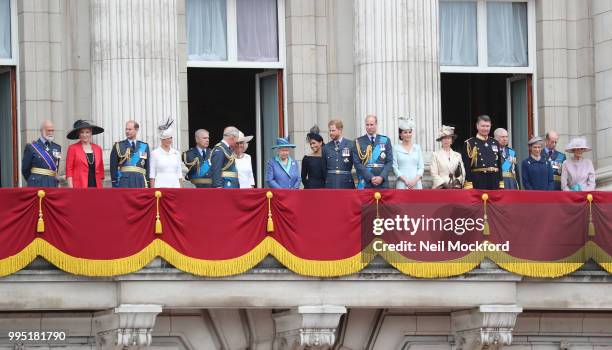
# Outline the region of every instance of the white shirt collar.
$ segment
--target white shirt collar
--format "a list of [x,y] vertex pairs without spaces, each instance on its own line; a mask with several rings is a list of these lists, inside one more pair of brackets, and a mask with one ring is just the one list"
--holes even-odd
[[226,146],[231,148],[229,144],[224,140],[222,140],[220,141],[226,145]]

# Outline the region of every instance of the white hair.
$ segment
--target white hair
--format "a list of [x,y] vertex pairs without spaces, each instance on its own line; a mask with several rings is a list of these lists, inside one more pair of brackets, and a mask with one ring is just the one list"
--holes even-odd
[[507,130],[503,128],[496,128],[494,132],[494,136],[495,138],[499,137],[501,133],[506,132],[507,134]]

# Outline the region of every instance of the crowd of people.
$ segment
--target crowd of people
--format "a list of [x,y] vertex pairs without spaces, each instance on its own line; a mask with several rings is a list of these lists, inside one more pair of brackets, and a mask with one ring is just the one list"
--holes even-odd
[[[585,191],[595,189],[595,174],[592,162],[583,155],[591,149],[584,138],[573,138],[564,149],[570,156],[556,149],[559,136],[555,131],[546,132],[545,138],[534,137],[529,140],[529,157],[519,162],[517,153],[508,146],[509,136],[505,129],[499,128],[490,136],[492,122],[490,116],[480,115],[476,123],[477,135],[466,140],[458,153],[451,148],[457,137],[453,127],[442,125],[436,140],[441,147],[432,154],[430,171],[434,189],[481,189],[486,190],[507,189]],[[300,166],[290,153],[297,146],[285,138],[278,138],[272,147],[276,155],[266,163],[265,186],[269,188],[299,189],[302,185],[306,189],[339,189],[390,188],[390,174],[395,174],[395,189],[422,189],[425,166],[421,147],[413,141],[414,120],[402,118],[398,120],[398,142],[393,144],[391,138],[377,133],[378,121],[376,115],[368,115],[365,119],[366,134],[353,141],[343,137],[343,122],[335,119],[328,122],[329,142],[325,143],[317,126],[313,127],[307,135],[307,141],[313,153],[304,156]],[[255,188],[251,157],[245,152],[254,136],[246,136],[234,126],[224,128],[222,140],[211,149],[209,131],[202,129],[195,131],[195,146],[181,154],[173,145],[173,123],[170,119],[158,127],[160,146],[151,151],[148,144],[138,139],[139,124],[132,120],[125,124],[126,139],[115,143],[110,154],[110,172],[113,187],[128,188],[180,188],[185,179],[198,188]],[[67,135],[68,139],[79,140],[69,146],[65,160],[67,186],[73,188],[101,187],[104,179],[104,165],[102,148],[92,142],[92,136],[104,132],[103,128],[84,120],[77,120]],[[58,187],[58,166],[62,157],[61,147],[54,142],[55,130],[50,120],[41,124],[39,139],[26,145],[22,165],[22,173],[29,187]],[[183,176],[183,164],[188,170]],[[353,176],[353,170],[357,176],[357,182]]]

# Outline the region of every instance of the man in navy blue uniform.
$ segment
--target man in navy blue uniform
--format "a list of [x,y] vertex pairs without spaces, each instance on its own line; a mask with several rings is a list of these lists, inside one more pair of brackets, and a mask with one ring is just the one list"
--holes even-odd
[[208,188],[212,187],[212,180],[210,170],[211,162],[210,164],[211,150],[208,148],[209,144],[209,132],[204,129],[198,129],[195,133],[196,146],[183,153],[182,158],[185,165],[188,169],[188,171],[185,178],[198,188]]
[[57,176],[61,155],[61,146],[53,142],[54,138],[54,126],[51,121],[46,120],[41,123],[40,132],[40,137],[31,143],[26,145],[22,162],[22,174],[26,180],[28,187],[58,187],[58,181]]
[[212,151],[211,160],[211,167],[212,187],[217,188],[240,188],[235,161],[235,155],[233,149],[239,137],[239,130],[232,126],[224,128],[222,141],[215,145]]
[[329,134],[331,141],[323,146],[322,153],[322,158],[325,181],[325,187],[333,189],[354,189],[355,185],[351,171],[353,167],[353,153],[354,143],[350,140],[343,138],[342,134],[343,130],[343,124],[341,120],[333,119],[328,124]]
[[371,188],[388,188],[388,175],[392,168],[393,160],[392,146],[390,140],[387,136],[377,134],[377,117],[374,115],[368,115],[365,120],[366,134],[358,138],[355,142],[355,146],[353,156],[353,161],[358,177],[358,189]]
[[477,119],[476,127],[478,132],[476,136],[465,141],[462,151],[462,156],[466,173],[466,181],[464,185],[464,189],[475,189],[490,190],[503,189],[505,186],[503,178],[501,146],[494,138],[489,137],[491,126],[491,120],[489,116],[485,115],[481,115]]
[[142,141],[137,140],[137,136],[139,129],[139,124],[135,121],[131,120],[126,122],[125,129],[126,139],[115,143],[110,154],[110,170],[112,181],[112,186],[122,188],[144,188],[148,187],[149,177],[149,162],[150,150],[148,144]]
[[556,148],[559,136],[556,131],[550,130],[552,131],[547,132],[545,138],[545,146],[542,151],[542,155],[549,163],[553,170],[553,190],[560,191],[561,189],[561,182],[562,166],[566,159],[566,155],[563,153],[556,150]]

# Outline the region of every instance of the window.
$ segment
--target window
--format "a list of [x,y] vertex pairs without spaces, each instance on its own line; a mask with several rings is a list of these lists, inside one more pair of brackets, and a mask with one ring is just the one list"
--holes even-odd
[[12,24],[11,17],[11,0],[0,0],[0,59],[12,59],[12,45],[11,30]]
[[535,4],[533,0],[441,0],[439,21],[440,29],[440,59],[441,71],[445,72],[500,73],[533,73],[535,69]]
[[[186,0],[187,44],[189,66],[198,67],[242,67],[247,66],[251,67],[276,68],[283,61],[279,47],[283,16],[282,0]],[[256,64],[252,62],[277,63],[277,65]]]

